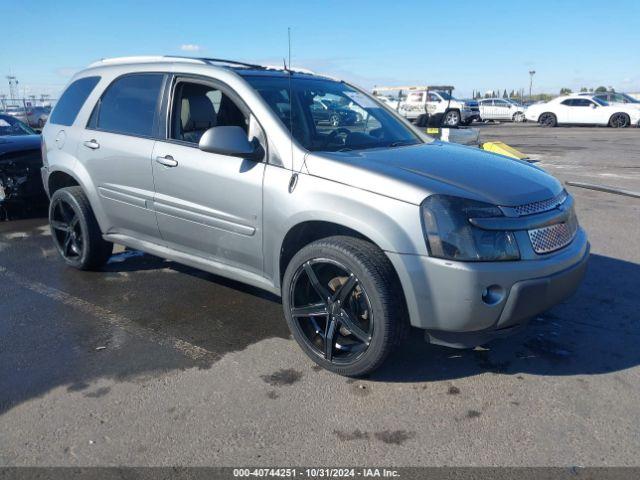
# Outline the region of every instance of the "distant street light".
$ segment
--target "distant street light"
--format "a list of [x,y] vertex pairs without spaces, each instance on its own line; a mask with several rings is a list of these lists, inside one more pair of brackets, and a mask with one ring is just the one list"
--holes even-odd
[[533,76],[534,76],[536,72],[535,70],[531,70],[532,71],[529,71],[530,79],[529,98],[531,101],[532,97],[532,90]]

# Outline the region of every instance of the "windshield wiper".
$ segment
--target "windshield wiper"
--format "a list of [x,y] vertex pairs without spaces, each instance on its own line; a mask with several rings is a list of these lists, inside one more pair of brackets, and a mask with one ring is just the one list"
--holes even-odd
[[388,147],[391,147],[408,146],[417,144],[417,142],[411,141],[397,141],[389,144]]

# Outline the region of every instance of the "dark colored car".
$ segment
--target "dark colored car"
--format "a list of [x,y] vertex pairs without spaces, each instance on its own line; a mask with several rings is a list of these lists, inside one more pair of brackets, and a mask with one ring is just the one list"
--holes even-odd
[[42,166],[41,141],[40,136],[28,126],[11,115],[0,115],[0,220],[7,219],[11,216],[34,212],[43,208],[48,202],[42,183],[40,172]]
[[336,127],[344,125],[355,125],[358,121],[358,114],[352,110],[338,106],[329,101],[314,99],[310,106],[310,111],[315,123],[318,124],[324,123]]

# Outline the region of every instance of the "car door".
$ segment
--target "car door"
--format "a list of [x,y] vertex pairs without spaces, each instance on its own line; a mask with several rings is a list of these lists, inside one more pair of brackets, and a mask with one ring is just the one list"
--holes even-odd
[[570,123],[574,123],[575,112],[574,111],[575,107],[574,105],[575,99],[565,99],[559,103],[555,104],[553,109],[551,111],[556,115],[558,123],[562,123],[566,124]]
[[[442,103],[442,99],[436,94],[429,91],[426,95],[426,112],[431,115],[438,113],[444,113],[444,109],[440,104]],[[418,102],[422,102],[424,97],[425,93],[419,92],[415,94]]]
[[78,146],[78,158],[84,165],[95,184],[109,224],[108,233],[119,233],[156,242],[160,239],[153,205],[154,189],[151,161],[154,146],[160,94],[166,75],[159,73],[136,73],[119,77],[109,85],[96,104]]
[[511,106],[508,102],[500,99],[494,100],[495,118],[501,120],[511,120],[512,117]]
[[266,150],[266,139],[260,126],[248,109],[235,93],[223,84],[184,76],[172,79],[167,105],[169,112],[164,138],[156,142],[153,154],[153,175],[156,192],[153,202],[161,235],[171,248],[257,273],[262,272],[262,188],[265,163],[226,155],[203,152],[198,147],[199,138],[210,128],[224,126],[238,126],[244,129],[250,139],[258,139]]
[[489,109],[490,101],[488,100],[481,100],[478,102],[480,115],[482,120],[489,120],[490,118],[490,107]]
[[570,116],[570,123],[579,124],[594,124],[603,123],[598,119],[601,113],[598,108],[597,104],[591,100],[586,98],[581,98],[579,99],[573,99]]

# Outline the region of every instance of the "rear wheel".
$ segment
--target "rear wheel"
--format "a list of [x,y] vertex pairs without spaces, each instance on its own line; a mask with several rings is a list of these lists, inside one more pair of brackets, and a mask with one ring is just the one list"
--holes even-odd
[[450,110],[445,113],[444,117],[443,122],[444,125],[450,127],[455,127],[459,125],[461,121],[461,119],[460,112],[456,110]]
[[630,125],[630,119],[628,115],[624,113],[616,113],[610,117],[609,126],[613,128],[624,128]]
[[331,125],[335,127],[340,126],[340,119],[339,115],[335,114],[334,114],[330,116],[329,121]]
[[283,283],[283,304],[285,316],[294,337],[306,354],[315,362],[330,371],[347,376],[357,376],[369,373],[379,367],[394,347],[398,345],[406,332],[408,324],[403,295],[393,268],[384,253],[372,243],[349,237],[329,237],[309,244],[296,254],[287,267]]
[[513,122],[520,123],[525,121],[525,116],[523,112],[515,112],[513,116]]
[[544,127],[556,127],[557,125],[557,118],[553,113],[547,112],[542,114],[541,114],[538,120],[539,124]]
[[97,269],[106,263],[112,252],[113,244],[104,240],[88,200],[81,187],[74,186],[57,190],[52,196],[49,211],[49,222],[54,243],[60,255],[68,265],[83,270]]

